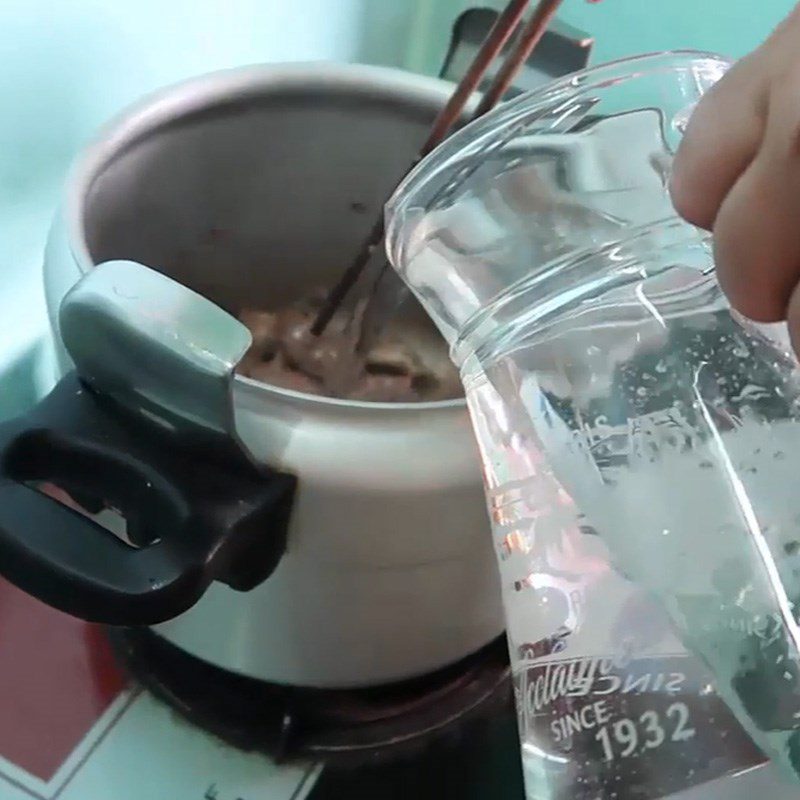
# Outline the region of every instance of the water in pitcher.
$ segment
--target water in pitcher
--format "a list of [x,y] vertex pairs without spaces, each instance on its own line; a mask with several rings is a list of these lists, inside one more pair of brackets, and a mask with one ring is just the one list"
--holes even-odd
[[800,603],[800,496],[787,463],[800,452],[796,379],[788,355],[776,344],[723,309],[691,314],[670,323],[669,333],[644,344],[641,325],[627,335],[616,326],[617,355],[609,361],[608,346],[597,352],[604,369],[575,371],[576,356],[602,340],[604,332],[588,327],[520,347],[466,379],[468,398],[482,454],[496,544],[501,562],[528,791],[531,798],[661,798],[705,786],[703,797],[731,797],[731,782],[713,783],[764,762],[763,751],[795,774],[800,752],[800,690],[795,602]]

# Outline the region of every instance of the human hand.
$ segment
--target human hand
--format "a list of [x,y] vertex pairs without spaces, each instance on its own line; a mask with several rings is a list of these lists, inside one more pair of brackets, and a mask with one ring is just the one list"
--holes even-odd
[[676,210],[691,223],[714,232],[715,259],[720,283],[734,307],[755,321],[776,322],[787,318],[794,348],[800,353],[800,5],[792,13],[761,47],[734,65],[720,82],[702,99],[691,119],[673,167],[671,191]]

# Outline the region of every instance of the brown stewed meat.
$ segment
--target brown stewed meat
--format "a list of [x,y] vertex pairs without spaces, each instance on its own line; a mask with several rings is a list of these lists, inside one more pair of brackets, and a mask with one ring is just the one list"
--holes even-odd
[[416,402],[456,398],[462,394],[458,373],[447,357],[444,341],[433,337],[423,338],[394,325],[368,353],[357,352],[356,344],[359,329],[360,309],[355,312],[340,311],[320,337],[313,336],[310,329],[324,294],[320,294],[275,311],[246,308],[240,312],[239,319],[251,332],[254,343],[237,369],[241,374],[262,382],[289,389],[319,395],[374,402]]

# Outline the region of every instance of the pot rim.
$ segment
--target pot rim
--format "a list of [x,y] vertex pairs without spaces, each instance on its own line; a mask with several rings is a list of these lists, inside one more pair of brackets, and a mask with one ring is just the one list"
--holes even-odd
[[[446,81],[390,67],[317,61],[307,61],[244,66],[203,74],[152,92],[122,111],[103,126],[76,159],[69,173],[63,211],[70,254],[82,276],[95,265],[90,254],[82,222],[85,218],[85,200],[95,179],[117,156],[160,127],[207,108],[245,98],[298,87],[339,87],[357,94],[398,94],[405,99],[426,104],[444,104],[452,92],[452,85]],[[288,402],[379,412],[418,412],[427,410],[464,409],[466,398],[433,401],[392,403],[343,399],[309,394],[266,384],[235,374],[234,386]]]

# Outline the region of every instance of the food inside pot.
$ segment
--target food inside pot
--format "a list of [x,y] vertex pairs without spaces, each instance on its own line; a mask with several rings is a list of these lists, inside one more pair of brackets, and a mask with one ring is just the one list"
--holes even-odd
[[320,292],[277,310],[243,308],[239,314],[240,321],[248,327],[253,337],[253,344],[237,369],[240,374],[268,384],[317,395],[373,402],[420,402],[455,398],[463,395],[458,372],[449,360],[444,342],[435,332],[402,322],[392,322],[369,350],[363,353],[357,348],[362,308],[340,310],[321,336],[314,336],[310,329],[325,295]]

